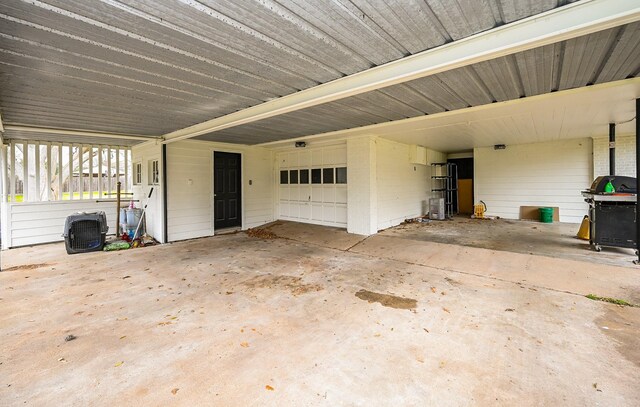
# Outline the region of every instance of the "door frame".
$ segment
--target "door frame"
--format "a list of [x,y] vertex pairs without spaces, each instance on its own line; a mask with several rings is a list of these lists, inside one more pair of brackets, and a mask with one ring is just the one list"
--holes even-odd
[[215,184],[215,152],[239,154],[240,158],[240,167],[241,171],[240,178],[240,185],[241,205],[240,203],[241,211],[241,222],[240,226],[241,230],[244,230],[245,220],[245,194],[244,190],[245,172],[245,165],[244,152],[240,150],[219,148],[213,148],[210,152],[211,163],[210,167],[211,181],[210,208],[210,233],[213,237],[215,234],[215,202],[214,198]]

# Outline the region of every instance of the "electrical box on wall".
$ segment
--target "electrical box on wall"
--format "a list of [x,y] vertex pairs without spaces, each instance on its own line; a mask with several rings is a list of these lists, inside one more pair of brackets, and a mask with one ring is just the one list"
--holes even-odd
[[427,165],[427,151],[426,147],[415,145],[409,145],[409,163],[414,164]]

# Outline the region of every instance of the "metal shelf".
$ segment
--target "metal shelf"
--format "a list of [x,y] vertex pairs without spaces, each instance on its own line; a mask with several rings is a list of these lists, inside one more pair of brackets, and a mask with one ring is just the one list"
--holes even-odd
[[[430,190],[441,194],[441,198],[444,198],[445,206],[445,213],[446,217],[451,218],[454,213],[454,201],[458,201],[458,190],[457,186],[458,180],[457,165],[453,163],[443,163],[431,163],[432,173],[431,179],[435,181],[437,187]],[[441,174],[446,170],[446,175]]]

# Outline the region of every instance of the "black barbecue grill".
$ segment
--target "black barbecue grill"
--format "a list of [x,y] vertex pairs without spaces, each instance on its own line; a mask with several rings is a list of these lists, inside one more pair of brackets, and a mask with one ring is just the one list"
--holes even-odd
[[[590,230],[590,243],[596,251],[600,251],[602,246],[628,248],[637,248],[636,231],[636,207],[637,197],[636,178],[623,176],[602,176],[595,179],[590,188],[581,192],[589,206]],[[605,187],[610,180],[615,189],[615,193],[605,193]]]

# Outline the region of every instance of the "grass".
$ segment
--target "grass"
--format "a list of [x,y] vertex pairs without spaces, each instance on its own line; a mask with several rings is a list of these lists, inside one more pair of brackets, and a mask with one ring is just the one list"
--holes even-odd
[[[102,197],[98,197],[99,193],[96,191],[93,192],[93,197],[91,197],[89,192],[83,192],[82,199],[86,200],[95,199],[115,199],[115,195],[116,191],[112,191],[113,195],[103,195]],[[62,195],[62,201],[67,201],[71,200],[71,194],[68,192],[64,192]],[[24,198],[22,194],[18,195],[15,195],[15,201],[16,203],[20,202],[24,202]],[[73,192],[73,200],[80,200],[82,195],[78,192]],[[130,199],[130,195],[127,195],[122,198],[124,200]],[[8,196],[8,201],[11,202],[11,198],[12,197]],[[106,194],[106,191],[102,193]],[[55,200],[50,202],[56,202]]]
[[625,300],[608,297],[601,297],[594,294],[589,294],[585,296],[585,297],[592,300],[611,303],[616,305],[632,307],[636,307],[639,305],[632,304]]

